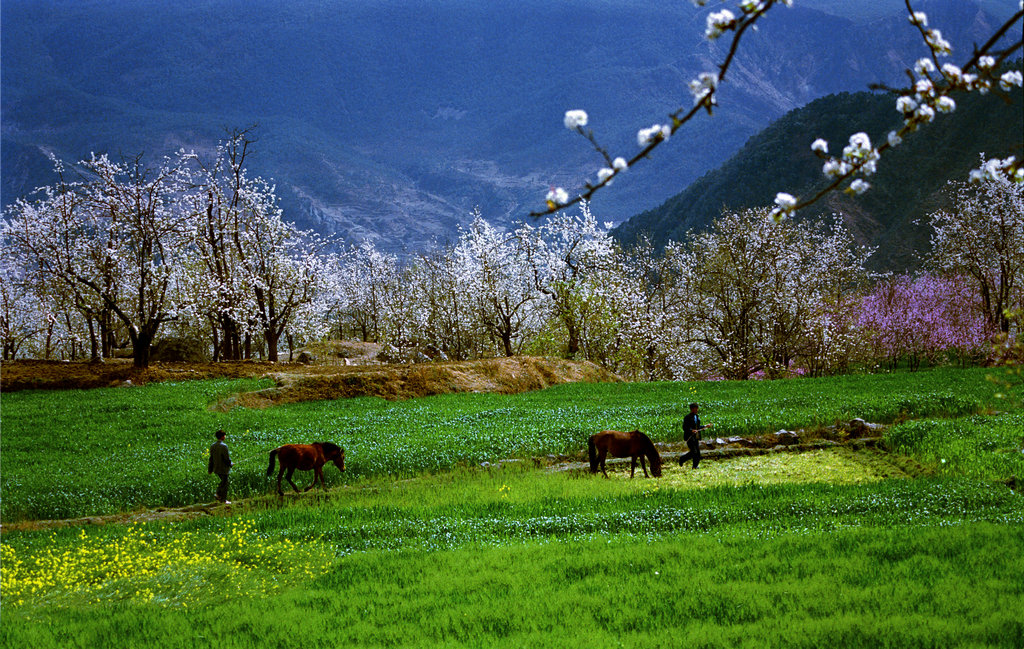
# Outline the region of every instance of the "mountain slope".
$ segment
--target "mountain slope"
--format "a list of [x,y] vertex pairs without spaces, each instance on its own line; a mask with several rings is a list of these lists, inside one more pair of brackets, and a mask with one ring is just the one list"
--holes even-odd
[[[884,156],[876,174],[869,179],[872,189],[859,197],[836,192],[800,215],[805,218],[826,213],[839,213],[860,243],[879,247],[871,262],[876,268],[904,270],[918,265],[916,252],[927,249],[928,231],[914,222],[949,203],[946,189],[950,180],[966,180],[969,170],[978,166],[980,152],[989,158],[1020,154],[1024,135],[1024,115],[1021,111],[1023,96],[1018,88],[1009,104],[997,95],[962,97],[954,114],[940,117]],[[784,116],[748,141],[731,159],[655,209],[638,214],[616,229],[616,236],[627,245],[644,235],[660,246],[671,240],[682,241],[690,229],[703,229],[723,211],[772,205],[776,192],[785,191],[798,195],[810,195],[826,183],[821,173],[822,162],[810,150],[810,143],[819,136],[829,141],[831,151],[840,151],[852,133],[864,130],[874,142],[882,142],[889,131],[899,127],[902,121],[894,106],[894,99],[888,94],[844,93],[819,99]]]

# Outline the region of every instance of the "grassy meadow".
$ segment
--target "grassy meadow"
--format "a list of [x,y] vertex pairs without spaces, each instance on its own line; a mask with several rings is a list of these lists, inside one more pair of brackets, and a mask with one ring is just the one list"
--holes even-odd
[[[768,382],[570,385],[519,395],[461,394],[399,402],[363,399],[216,412],[208,406],[257,382],[210,381],[79,392],[22,392],[3,395],[2,512],[4,523],[209,501],[214,485],[204,466],[213,429],[224,427],[236,462],[231,495],[246,501],[194,520],[64,527],[4,532],[0,546],[2,646],[250,647],[335,646],[454,647],[639,646],[756,647],[1021,647],[1024,635],[1024,502],[1003,481],[1024,474],[1024,410],[996,399],[985,369],[942,371]],[[697,472],[667,463],[662,479],[628,479],[628,468],[616,467],[608,478],[535,467],[528,457],[581,452],[587,435],[602,428],[641,428],[657,441],[681,440],[681,421],[689,400],[702,402],[702,417],[719,437],[823,426],[854,417],[891,424],[885,433],[892,452],[840,448],[705,461]],[[348,472],[325,468],[331,490],[282,499],[267,494],[266,451],[280,443],[328,439],[346,446]]]

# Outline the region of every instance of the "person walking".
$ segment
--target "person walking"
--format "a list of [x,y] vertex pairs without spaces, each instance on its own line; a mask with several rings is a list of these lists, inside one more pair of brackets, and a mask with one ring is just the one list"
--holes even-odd
[[701,437],[699,432],[711,427],[711,424],[702,426],[699,415],[699,405],[696,403],[691,403],[689,407],[691,412],[685,416],[683,424],[684,434],[684,440],[688,446],[689,452],[679,457],[678,462],[681,467],[688,460],[692,460],[692,468],[697,470],[701,457],[699,444]]
[[220,479],[215,496],[218,501],[225,504],[232,504],[227,500],[228,484],[228,478],[230,470],[233,465],[230,457],[228,448],[224,440],[227,434],[222,430],[217,430],[215,434],[216,440],[211,446],[209,452],[208,473],[218,475]]

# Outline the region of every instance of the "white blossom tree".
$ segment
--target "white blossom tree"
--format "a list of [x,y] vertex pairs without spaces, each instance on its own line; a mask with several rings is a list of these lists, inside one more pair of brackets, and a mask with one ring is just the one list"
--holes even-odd
[[470,300],[475,319],[489,341],[494,352],[506,356],[513,356],[522,350],[525,343],[538,331],[540,324],[537,303],[541,295],[535,288],[526,253],[517,243],[516,238],[491,226],[477,210],[471,223],[461,235],[453,251],[457,267],[462,274],[461,283]]
[[678,339],[691,347],[679,359],[697,369],[712,369],[723,378],[744,379],[760,373],[770,376],[783,376],[808,358],[820,354],[821,334],[815,330],[826,318],[844,307],[840,297],[868,276],[862,265],[870,251],[853,249],[851,236],[837,225],[828,231],[804,222],[790,221],[777,225],[770,221],[768,207],[757,210],[723,214],[707,232],[693,233],[685,244],[673,246],[669,253],[679,277],[677,288],[685,312],[678,329]]
[[151,345],[162,324],[177,317],[179,272],[183,256],[189,252],[189,214],[178,205],[185,188],[182,158],[166,159],[155,169],[146,168],[139,159],[116,163],[103,154],[80,162],[84,179],[73,183],[63,182],[63,168],[57,167],[62,179],[58,186],[41,188],[41,198],[33,201],[22,199],[14,203],[7,212],[8,225],[5,232],[11,245],[16,246],[40,282],[63,286],[89,321],[98,313],[109,314],[123,326],[132,344],[134,364],[138,367],[148,367]]
[[[1024,184],[1013,182],[1000,175],[995,175],[975,184],[960,183],[954,186],[954,204],[951,209],[938,211],[930,215],[929,222],[932,228],[930,263],[939,273],[962,274],[972,278],[980,296],[985,319],[992,330],[1008,334],[1011,328],[1010,312],[1024,309]],[[983,161],[982,169],[989,165]]]

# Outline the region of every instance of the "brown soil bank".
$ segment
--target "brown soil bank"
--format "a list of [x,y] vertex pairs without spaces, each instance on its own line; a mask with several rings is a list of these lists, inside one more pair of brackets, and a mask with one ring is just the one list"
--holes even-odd
[[0,390],[7,392],[26,389],[82,389],[143,384],[160,381],[220,378],[268,377],[276,381],[277,387],[233,397],[218,406],[227,409],[235,406],[260,407],[289,402],[368,396],[401,399],[456,392],[494,392],[508,394],[541,389],[557,384],[573,382],[618,382],[620,378],[592,363],[540,357],[515,357],[486,360],[395,365],[311,365],[259,362],[185,363],[156,363],[143,370],[134,369],[130,361],[110,361],[102,363],[30,361],[5,362],[0,369]]
[[622,380],[614,374],[592,363],[540,357],[514,357],[473,361],[412,364],[340,367],[311,367],[293,371],[291,367],[268,375],[278,383],[278,387],[236,396],[223,402],[220,407],[229,408],[239,405],[257,407],[290,402],[335,399],[363,396],[376,396],[391,400],[460,392],[480,392],[509,394],[541,389],[562,383],[585,382],[617,382]]

